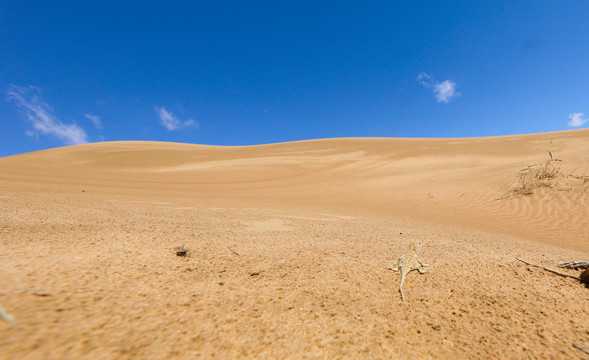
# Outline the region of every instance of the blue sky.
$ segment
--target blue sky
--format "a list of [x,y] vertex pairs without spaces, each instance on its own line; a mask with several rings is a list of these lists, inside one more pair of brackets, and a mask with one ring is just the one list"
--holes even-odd
[[364,1],[54,1],[0,0],[0,156],[84,142],[127,140],[149,140],[221,145],[246,145],[332,137],[470,137],[543,132],[587,127],[589,115],[589,1],[443,1]]

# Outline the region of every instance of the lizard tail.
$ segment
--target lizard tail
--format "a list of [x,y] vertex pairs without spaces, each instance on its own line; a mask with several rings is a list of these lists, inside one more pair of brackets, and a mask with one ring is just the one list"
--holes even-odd
[[399,288],[402,298],[403,303],[404,301],[403,284],[404,284],[405,278],[405,276],[407,275],[403,274],[402,275],[401,279],[400,288]]

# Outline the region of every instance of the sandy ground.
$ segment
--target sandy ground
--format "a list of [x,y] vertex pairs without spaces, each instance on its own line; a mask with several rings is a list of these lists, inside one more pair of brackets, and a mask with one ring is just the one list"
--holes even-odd
[[[561,260],[589,260],[589,177],[589,129],[532,135],[468,139],[329,139],[246,147],[221,147],[149,142],[123,142],[88,144],[1,158],[0,165],[0,305],[15,321],[0,321],[0,359],[227,358],[588,358],[571,343],[589,348],[589,290],[573,279],[563,278],[516,261],[514,256],[554,269]],[[530,195],[517,195],[520,170],[549,158],[548,149],[553,153],[558,173],[548,186],[533,188]],[[400,274],[386,269],[408,250],[411,241],[421,241],[420,258],[433,268],[427,274],[410,273],[404,285],[405,301],[399,295]],[[191,257],[177,257],[173,249],[182,244],[191,251]],[[576,276],[580,271],[561,270]]]

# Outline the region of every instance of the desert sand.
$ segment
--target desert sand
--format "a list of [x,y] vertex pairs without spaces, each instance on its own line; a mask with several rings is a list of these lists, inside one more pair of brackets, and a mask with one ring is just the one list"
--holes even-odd
[[[66,147],[0,158],[0,306],[14,321],[0,321],[0,359],[324,358],[435,358],[588,358],[573,343],[589,348],[589,290],[577,281],[517,262],[514,256],[554,269],[560,261],[589,259],[589,129],[529,135],[459,139],[354,138],[316,140],[243,147],[226,147],[154,142],[106,142]],[[411,241],[421,241],[420,258],[432,268],[429,273],[410,272],[404,286],[405,302],[399,294],[400,273],[386,269],[408,250]],[[521,191],[520,175],[547,164],[553,167],[550,176]],[[190,257],[177,257],[174,248],[182,244],[191,252]],[[559,270],[577,276],[580,270]]]

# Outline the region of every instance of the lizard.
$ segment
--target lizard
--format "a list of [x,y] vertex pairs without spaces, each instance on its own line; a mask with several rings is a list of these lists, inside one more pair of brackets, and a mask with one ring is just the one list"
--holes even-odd
[[417,242],[412,242],[410,245],[410,249],[408,253],[400,257],[397,264],[386,267],[388,269],[396,271],[401,270],[401,280],[399,290],[401,294],[402,301],[404,301],[403,285],[406,277],[409,272],[413,270],[418,270],[422,274],[426,273],[430,269],[423,269],[429,265],[421,262],[417,255],[417,250],[421,247],[421,243]]

